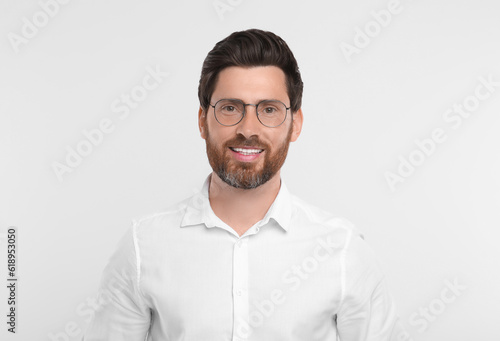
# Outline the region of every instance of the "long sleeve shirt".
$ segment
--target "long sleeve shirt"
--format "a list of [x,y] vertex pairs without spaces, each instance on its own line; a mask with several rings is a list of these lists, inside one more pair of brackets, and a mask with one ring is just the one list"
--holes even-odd
[[394,305],[382,272],[371,250],[355,227],[345,219],[331,214],[305,202],[289,193],[282,179],[279,193],[264,218],[240,236],[234,230],[215,215],[209,203],[209,174],[200,192],[164,211],[135,221],[123,237],[103,273],[99,297],[101,305],[87,329],[84,337],[84,341],[181,341],[300,341],[387,341],[400,339],[401,331]]

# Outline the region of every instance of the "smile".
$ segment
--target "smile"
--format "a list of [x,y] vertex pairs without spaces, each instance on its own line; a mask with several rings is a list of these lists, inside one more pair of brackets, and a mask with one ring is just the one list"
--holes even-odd
[[254,149],[238,148],[234,148],[230,147],[230,149],[234,151],[243,155],[252,155],[259,154],[263,152],[263,149]]

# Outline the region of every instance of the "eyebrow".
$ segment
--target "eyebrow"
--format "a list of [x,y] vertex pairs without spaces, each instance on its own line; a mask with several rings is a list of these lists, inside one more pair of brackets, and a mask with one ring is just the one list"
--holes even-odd
[[281,102],[286,105],[287,104],[283,101],[279,99],[275,98],[271,98],[257,99],[255,103],[248,103],[239,98],[229,97],[223,97],[217,100],[218,101],[224,99],[234,99],[239,100],[245,103],[246,104],[257,104],[263,101],[272,100],[280,101]]

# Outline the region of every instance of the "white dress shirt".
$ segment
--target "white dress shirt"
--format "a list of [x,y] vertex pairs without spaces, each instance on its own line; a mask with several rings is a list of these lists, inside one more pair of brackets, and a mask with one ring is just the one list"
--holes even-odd
[[85,341],[235,341],[336,341],[386,341],[400,339],[401,333],[393,302],[389,293],[382,273],[372,253],[359,232],[346,220],[332,215],[305,202],[290,194],[282,180],[278,195],[263,219],[254,225],[240,237],[233,229],[216,216],[211,208],[208,197],[210,178],[209,174],[200,192],[165,211],[135,221],[123,238],[103,273],[99,297],[101,304],[83,337]]

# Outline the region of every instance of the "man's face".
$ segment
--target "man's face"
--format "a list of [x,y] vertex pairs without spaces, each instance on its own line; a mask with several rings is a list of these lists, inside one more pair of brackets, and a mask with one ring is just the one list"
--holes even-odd
[[[272,128],[262,125],[258,120],[254,106],[246,106],[246,113],[241,122],[234,126],[223,126],[216,121],[213,107],[209,107],[206,113],[200,108],[199,115],[199,126],[202,138],[206,139],[207,153],[210,164],[215,173],[226,183],[236,188],[248,189],[255,188],[267,182],[278,172],[284,163],[290,142],[296,140],[299,136],[302,123],[302,111],[296,112],[292,123],[292,115],[289,109],[285,122],[279,126]],[[220,99],[239,99],[248,104],[256,104],[263,100],[270,99],[279,100],[289,107],[290,103],[286,90],[285,75],[280,68],[272,66],[246,68],[240,67],[229,67],[221,70],[211,101],[212,106]],[[254,153],[255,149],[261,152]]]

